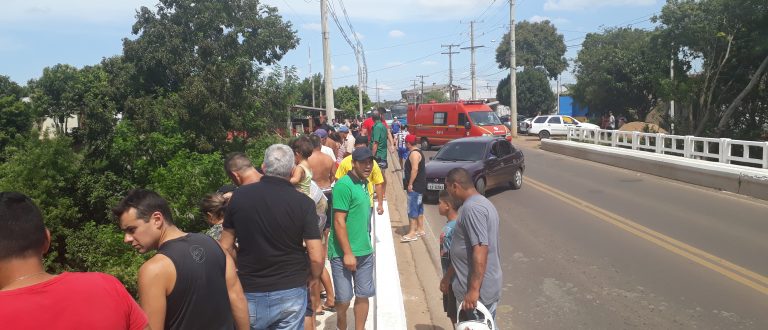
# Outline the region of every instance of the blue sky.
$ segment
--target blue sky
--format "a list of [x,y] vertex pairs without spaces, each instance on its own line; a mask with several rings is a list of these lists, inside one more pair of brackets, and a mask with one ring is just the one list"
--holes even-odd
[[[375,102],[377,79],[381,100],[399,99],[400,91],[411,87],[418,75],[426,75],[425,85],[448,83],[448,57],[439,53],[447,51],[441,44],[459,44],[463,47],[469,46],[469,21],[475,20],[475,44],[486,46],[476,50],[478,97],[495,97],[495,85],[509,72],[498,69],[494,57],[496,48],[509,23],[509,3],[505,0],[345,0],[344,4],[351,23],[365,48],[369,74],[369,94]],[[142,6],[154,6],[155,0],[4,0],[0,18],[0,73],[23,85],[30,79],[39,77],[45,67],[64,62],[79,67],[98,63],[102,58],[120,54],[122,50],[121,39],[129,36],[136,9]],[[600,31],[602,27],[626,26],[653,28],[650,17],[662,8],[664,0],[517,0],[516,19],[533,21],[550,19],[564,36],[568,46],[567,59],[575,58],[586,33]],[[281,64],[296,67],[301,78],[309,75],[309,49],[311,48],[311,72],[322,72],[322,53],[319,0],[265,0],[262,2],[277,7],[285,19],[291,21],[301,41],[298,47],[286,55]],[[334,87],[357,84],[357,66],[352,50],[343,39],[335,23],[329,19]],[[453,58],[454,83],[470,89],[470,50],[459,50]],[[339,0],[328,0],[333,3],[340,21],[348,33]],[[562,83],[575,83],[572,74],[565,72],[562,77]]]

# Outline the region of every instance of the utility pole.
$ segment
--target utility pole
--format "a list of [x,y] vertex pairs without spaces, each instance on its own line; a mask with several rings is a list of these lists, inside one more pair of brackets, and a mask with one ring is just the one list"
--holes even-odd
[[358,92],[359,110],[359,114],[362,118],[363,114],[363,99],[362,95],[363,87],[363,74],[360,66],[358,64]]
[[[560,104],[560,97],[561,79],[561,75],[558,75],[557,86],[557,114],[559,115],[561,111]],[[571,115],[573,115],[572,113]]]
[[490,82],[486,82],[486,86],[485,87],[487,88],[489,97],[487,98],[492,98],[492,86],[488,83]]
[[[286,133],[291,134],[291,105],[289,105],[287,111],[287,129]],[[284,65],[284,79],[283,83],[286,88],[288,84],[288,67]]]
[[311,51],[311,47],[308,46],[309,58],[309,72],[311,83],[311,89],[312,105],[313,109],[315,106],[315,96],[314,81],[314,77],[312,74],[312,70]]
[[482,45],[478,46],[474,46],[474,25],[475,21],[470,21],[470,47],[464,47],[460,49],[470,49],[471,53],[471,62],[470,67],[472,87],[472,97],[471,95],[472,100],[476,100],[476,72],[475,53],[475,49],[483,47]]
[[412,88],[413,96],[413,103],[418,103],[418,99],[416,95],[416,83],[419,81],[417,80],[411,80],[411,81],[413,84],[413,90]]
[[424,103],[424,78],[429,76],[422,75],[418,75],[416,76],[420,78],[421,85],[420,98],[420,102],[417,103]]
[[454,96],[452,67],[452,54],[457,54],[460,52],[452,52],[452,48],[454,47],[458,47],[461,45],[452,44],[448,44],[450,45],[441,45],[441,47],[446,47],[448,48],[448,52],[444,52],[440,54],[447,54],[449,58],[449,92],[450,100],[451,102],[455,102]]
[[323,56],[324,69],[325,87],[325,97],[326,101],[325,104],[327,121],[330,122],[335,118],[335,111],[333,89],[332,83],[331,60],[329,41],[329,34],[327,21],[328,11],[328,0],[320,0],[321,10],[321,24],[322,34]]
[[515,0],[510,0],[510,73],[510,84],[511,88],[510,95],[510,111],[511,131],[512,137],[516,138],[518,135],[517,128],[518,130],[517,117],[517,101],[516,96],[517,92],[516,83],[516,66],[515,31]]

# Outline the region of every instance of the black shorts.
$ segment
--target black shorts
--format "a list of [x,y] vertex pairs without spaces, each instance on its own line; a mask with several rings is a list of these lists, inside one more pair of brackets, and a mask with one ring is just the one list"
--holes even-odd
[[453,292],[451,287],[449,285],[448,293],[443,295],[443,306],[446,313],[448,317],[456,317],[457,307],[458,309],[456,297]]
[[379,166],[382,170],[387,169],[388,165],[387,160],[385,159],[381,159],[377,157],[374,157],[375,160]]

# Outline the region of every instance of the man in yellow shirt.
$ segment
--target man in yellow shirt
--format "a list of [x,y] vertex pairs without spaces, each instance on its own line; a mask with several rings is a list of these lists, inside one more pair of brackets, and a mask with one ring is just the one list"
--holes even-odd
[[[376,211],[379,215],[383,214],[383,203],[386,187],[386,183],[380,167],[374,162],[371,173],[367,179],[367,188],[370,196],[371,206],[373,202],[374,190],[377,197]],[[345,157],[338,166],[335,176],[337,180],[345,176],[352,168],[352,158],[351,155]],[[366,147],[368,146],[368,136],[360,136],[355,139],[355,148]]]

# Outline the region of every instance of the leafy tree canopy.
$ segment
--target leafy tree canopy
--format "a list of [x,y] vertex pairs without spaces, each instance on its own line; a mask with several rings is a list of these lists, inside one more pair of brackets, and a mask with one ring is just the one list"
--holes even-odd
[[[516,28],[515,48],[516,52],[516,64],[526,69],[540,67],[545,68],[547,75],[552,79],[556,78],[560,73],[566,69],[568,65],[564,56],[566,51],[563,35],[558,33],[556,28],[550,21],[546,20],[541,22],[534,22],[524,21],[517,23]],[[510,44],[509,33],[506,33],[496,50],[496,61],[499,65],[499,68],[510,68]]]
[[[528,69],[516,74],[517,82],[517,99],[518,113],[528,116],[533,116],[537,114],[549,114],[555,106],[556,98],[549,85],[546,72],[542,69]],[[510,96],[509,75],[499,82],[497,89],[497,100],[504,105],[509,106]]]
[[[334,92],[334,105],[338,108],[343,110],[346,117],[350,118],[359,114],[359,107],[358,86],[343,86],[338,88]],[[362,94],[363,104],[363,111],[367,111],[372,105],[371,101],[367,93],[363,92]]]

